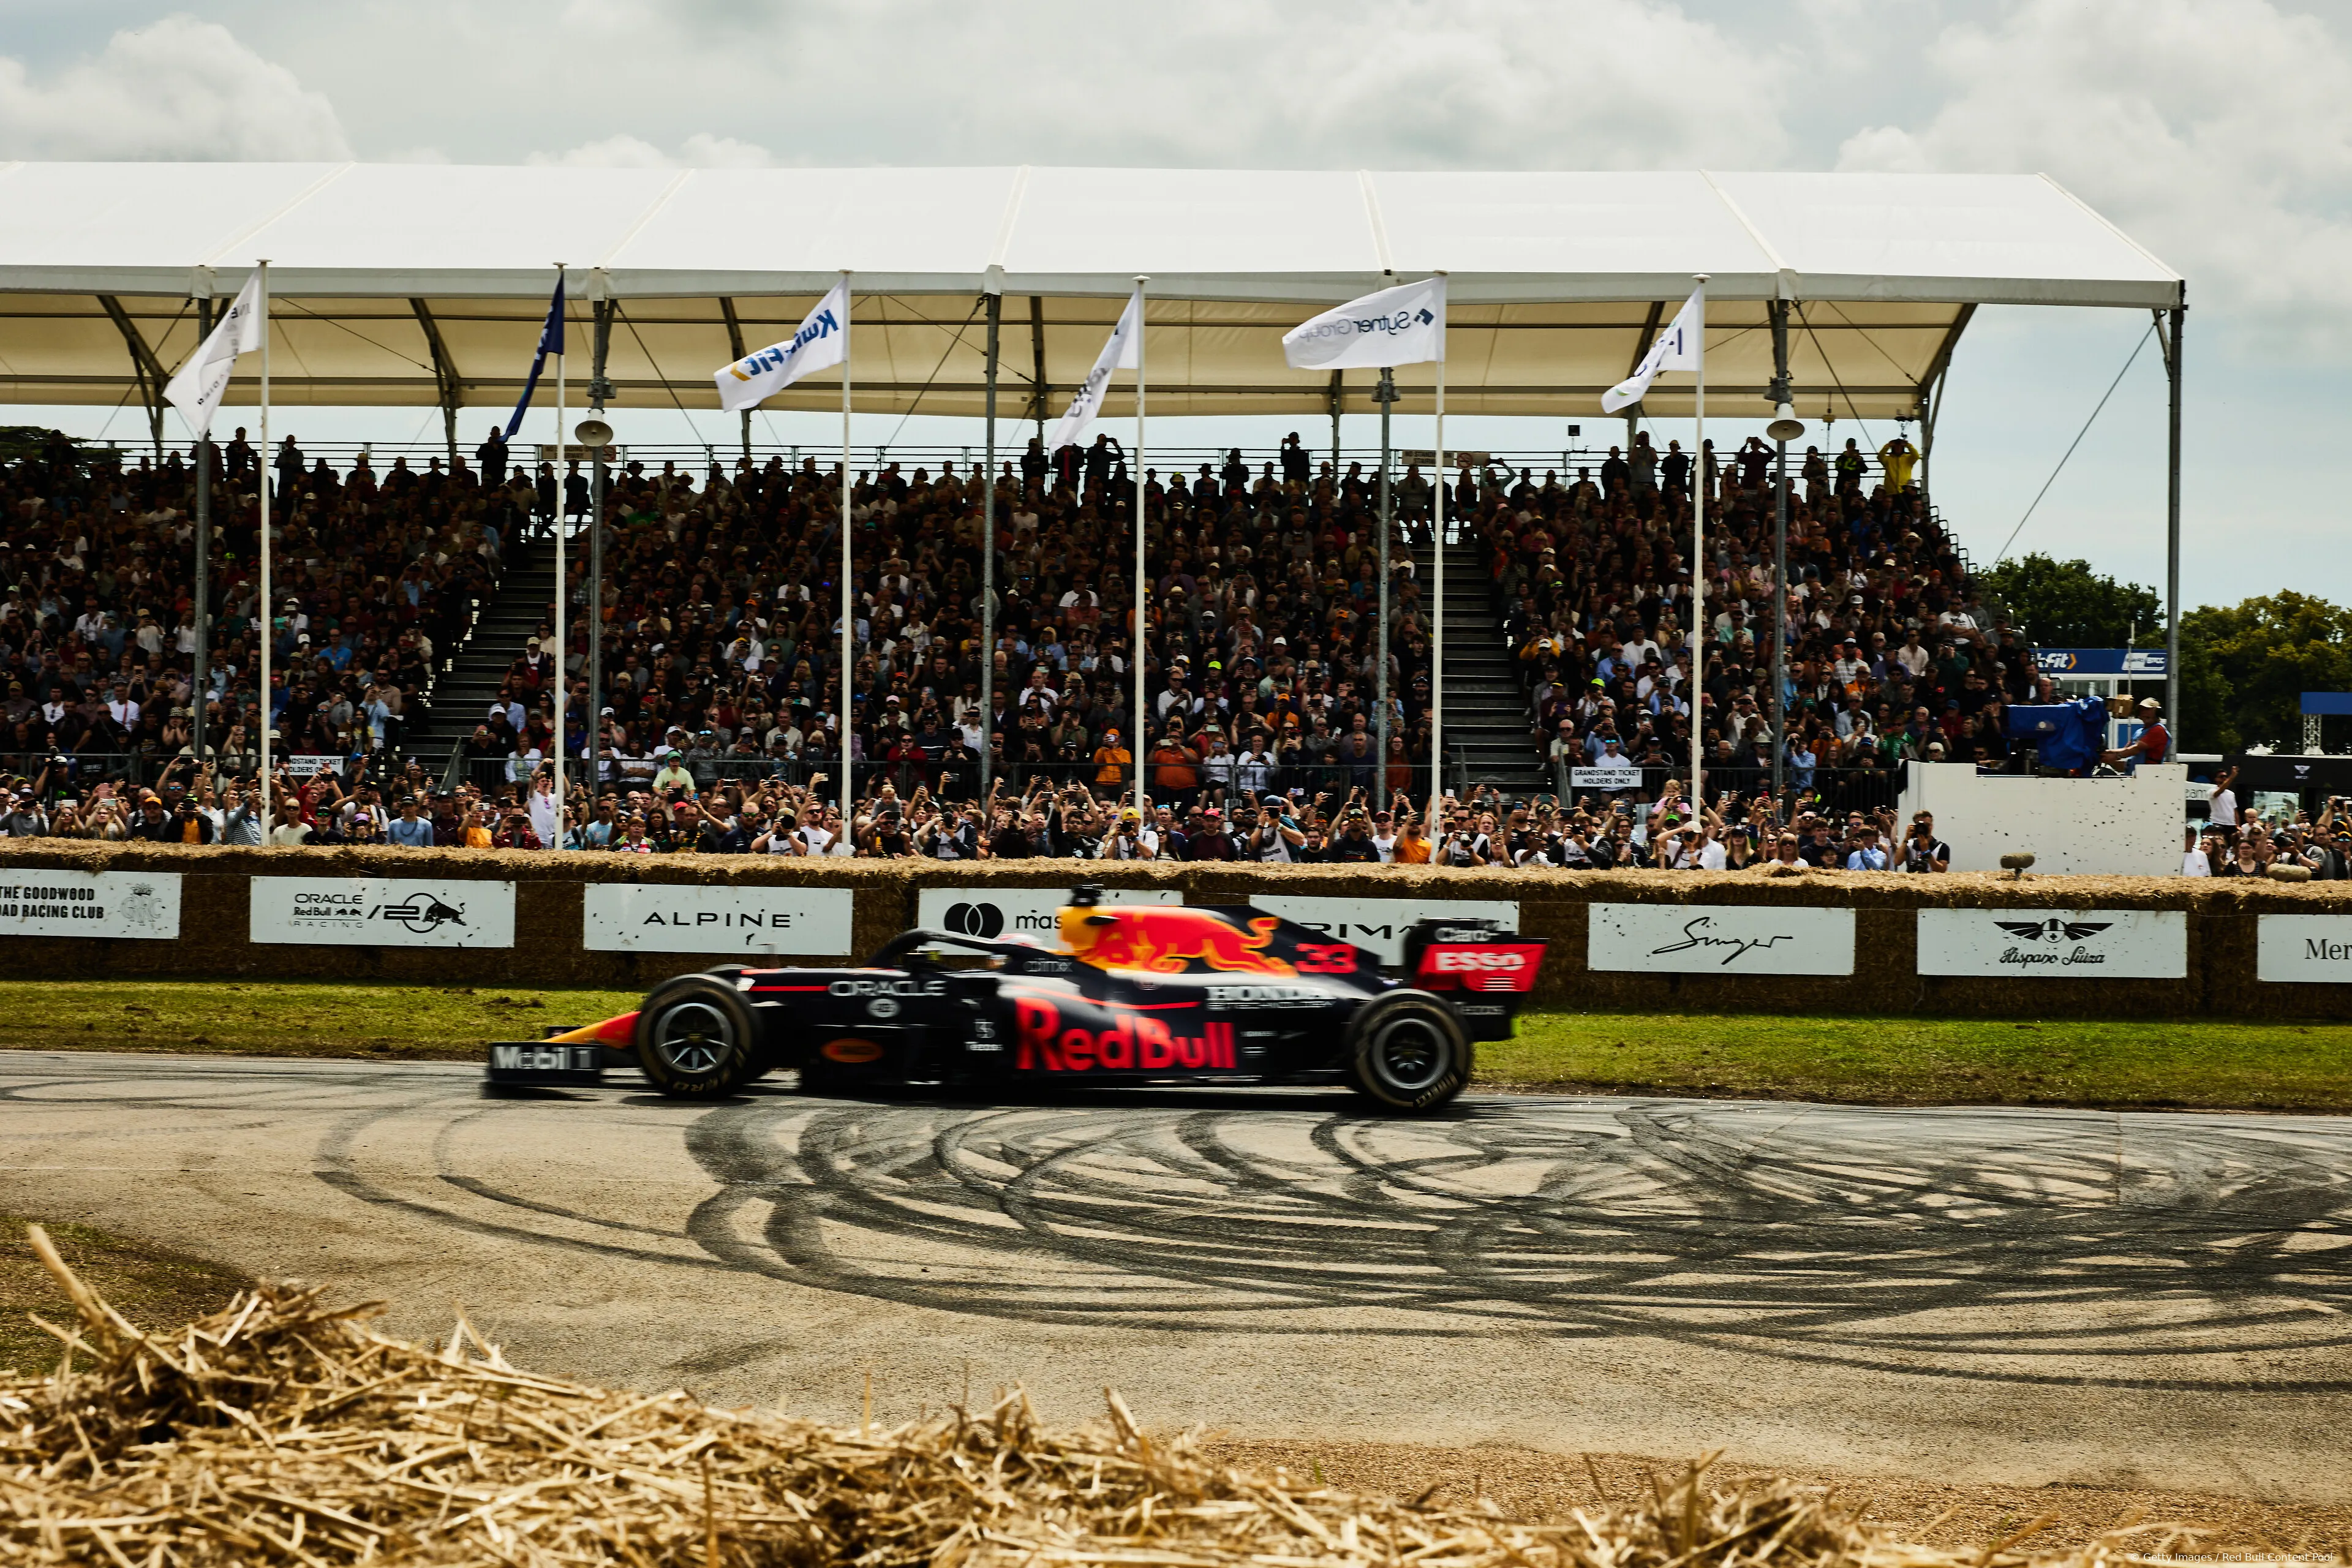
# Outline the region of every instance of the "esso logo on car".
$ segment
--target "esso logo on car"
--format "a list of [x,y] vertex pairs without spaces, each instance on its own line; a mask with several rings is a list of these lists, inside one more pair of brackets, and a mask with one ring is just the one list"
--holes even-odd
[[1480,973],[1498,971],[1521,971],[1527,966],[1527,955],[1521,952],[1470,949],[1455,950],[1438,948],[1432,951],[1429,969],[1438,973]]

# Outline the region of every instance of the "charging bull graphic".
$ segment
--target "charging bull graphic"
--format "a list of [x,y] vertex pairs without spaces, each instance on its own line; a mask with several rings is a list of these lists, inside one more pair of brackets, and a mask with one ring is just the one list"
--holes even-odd
[[1059,935],[1075,958],[1096,968],[1171,974],[1185,973],[1195,961],[1212,971],[1288,976],[1297,973],[1293,963],[1266,951],[1273,943],[1281,922],[1273,917],[1252,919],[1243,929],[1213,910],[1178,907],[1122,906],[1110,912],[1092,904],[1074,904],[1059,911]]

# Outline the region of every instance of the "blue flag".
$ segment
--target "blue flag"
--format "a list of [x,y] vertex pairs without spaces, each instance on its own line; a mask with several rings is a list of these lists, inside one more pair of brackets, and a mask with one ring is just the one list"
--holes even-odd
[[[526,384],[504,433],[506,438],[511,440],[529,407],[549,355],[565,353],[564,342],[565,295],[562,278],[560,274]],[[559,444],[562,437],[559,431]]]

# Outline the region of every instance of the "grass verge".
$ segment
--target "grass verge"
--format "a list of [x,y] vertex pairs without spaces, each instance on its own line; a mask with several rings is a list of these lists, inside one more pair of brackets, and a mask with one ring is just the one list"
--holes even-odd
[[642,991],[341,984],[328,983],[169,981],[149,982],[0,982],[0,1047],[38,1049],[139,1050],[406,1059],[477,1060],[489,1039],[537,1039],[550,1024],[581,1025],[634,1009]]
[[1539,1091],[1739,1097],[1901,1105],[1982,1104],[2258,1110],[2335,1113],[2352,1111],[2352,1025],[2187,1021],[2010,1020],[1739,1015],[1544,1014],[1522,1016],[1516,1039],[1479,1047],[1479,1080],[1488,1087]]
[[[1479,1047],[1480,1086],[1526,1091],[1768,1098],[1877,1104],[2015,1104],[2352,1112],[2352,1025],[2190,1021],[2003,1020],[1742,1015],[1583,1014],[1537,1012],[1521,1016],[1517,1038]],[[171,982],[0,982],[0,1047],[167,1051],[404,1059],[478,1060],[485,1040],[538,1038],[546,1024],[583,1024],[634,1008],[639,991],[176,981]]]
[[[151,1330],[167,1330],[220,1310],[248,1282],[241,1274],[222,1265],[141,1241],[72,1224],[44,1220],[46,1230],[70,1268],[135,1324]],[[54,1371],[62,1351],[61,1342],[34,1324],[26,1314],[35,1313],[63,1329],[76,1326],[76,1308],[38,1261],[26,1238],[26,1219],[0,1215],[0,1367],[29,1373]],[[76,1362],[86,1366],[90,1359],[82,1353]]]

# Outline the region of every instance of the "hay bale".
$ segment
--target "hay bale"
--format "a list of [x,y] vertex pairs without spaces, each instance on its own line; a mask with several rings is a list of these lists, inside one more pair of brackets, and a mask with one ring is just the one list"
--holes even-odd
[[[1218,1567],[1274,1563],[1307,1568],[2007,1568],[2024,1532],[1979,1553],[1956,1555],[1894,1544],[1822,1492],[1778,1483],[1718,1492],[1704,1485],[1704,1460],[1650,1496],[1552,1524],[1514,1521],[1488,1504],[1456,1510],[1296,1486],[1207,1463],[1188,1438],[1155,1442],[1108,1390],[1105,1427],[1072,1435],[1048,1432],[1018,1391],[982,1413],[960,1409],[885,1432],[837,1429],[763,1412],[711,1410],[680,1390],[641,1397],[515,1370],[461,1320],[442,1349],[395,1342],[363,1326],[369,1309],[327,1309],[315,1291],[266,1286],[173,1334],[142,1333],[79,1282],[33,1226],[33,1246],[78,1306],[79,1329],[51,1331],[100,1352],[89,1372],[0,1382],[0,1546],[13,1562],[221,1564],[402,1563],[857,1563],[865,1568]],[[2049,1562],[2100,1568],[2123,1544],[2116,1535]],[[2163,1551],[2172,1533],[2143,1528],[2144,1551]]]

